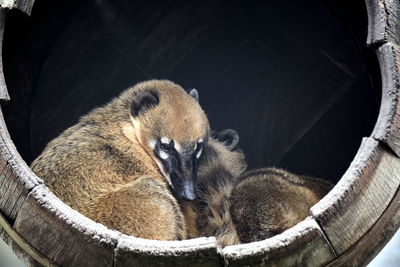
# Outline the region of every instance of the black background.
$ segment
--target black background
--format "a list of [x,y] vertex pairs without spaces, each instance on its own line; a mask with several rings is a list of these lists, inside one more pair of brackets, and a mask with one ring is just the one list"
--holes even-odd
[[31,18],[17,11],[8,11],[7,16],[3,50],[4,72],[11,99],[4,107],[5,118],[13,140],[22,156],[29,163],[42,151],[46,143],[75,122],[94,107],[102,105],[128,87],[140,81],[155,78],[172,80],[187,89],[197,88],[200,95],[200,103],[207,114],[212,128],[218,130],[229,128],[237,130],[240,136],[240,147],[244,149],[250,168],[269,166],[283,167],[296,173],[315,176],[336,182],[348,167],[360,144],[363,136],[369,136],[376,121],[380,100],[379,69],[375,54],[366,47],[367,21],[364,1],[329,0],[255,1],[192,1],[72,0],[66,1],[36,0]]

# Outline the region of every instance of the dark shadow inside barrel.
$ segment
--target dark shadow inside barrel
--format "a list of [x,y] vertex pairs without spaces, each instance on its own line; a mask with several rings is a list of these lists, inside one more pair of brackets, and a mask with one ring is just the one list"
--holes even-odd
[[15,10],[7,13],[3,52],[4,73],[11,99],[4,107],[5,119],[13,140],[22,156],[29,163],[42,151],[47,142],[77,121],[80,116],[97,106],[102,105],[131,85],[143,80],[154,78],[169,78],[187,89],[196,87],[200,94],[200,102],[207,114],[213,129],[234,128],[240,135],[240,146],[244,149],[250,168],[269,166],[283,167],[296,173],[315,176],[336,182],[347,168],[354,157],[363,136],[369,136],[376,122],[380,100],[379,68],[375,55],[366,48],[367,20],[364,1],[327,0],[317,1],[180,1],[76,0],[64,1],[36,0],[31,18]]

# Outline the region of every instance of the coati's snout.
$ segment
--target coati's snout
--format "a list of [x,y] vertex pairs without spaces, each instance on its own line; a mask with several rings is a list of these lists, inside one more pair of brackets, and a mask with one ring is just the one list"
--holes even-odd
[[196,199],[197,170],[198,160],[203,150],[203,145],[208,139],[210,131],[208,119],[198,103],[198,92],[194,89],[188,94],[180,86],[168,81],[153,81],[150,83],[145,83],[139,84],[136,92],[134,93],[131,106],[131,117],[132,123],[135,129],[135,134],[139,142],[153,159],[175,196],[180,199],[188,200],[192,200]]
[[196,192],[198,160],[203,150],[203,139],[201,138],[194,144],[186,144],[178,145],[172,140],[171,140],[165,138],[160,140],[160,146],[156,146],[154,150],[155,154],[161,162],[162,164],[164,175],[167,179],[173,192],[177,198],[187,200],[195,200],[197,197]]
[[197,196],[196,192],[198,160],[203,150],[203,139],[201,138],[194,144],[188,143],[180,144],[168,138],[164,137],[158,140],[153,140],[150,144],[157,159],[158,164],[164,176],[167,180],[171,189],[177,198],[187,200],[194,200]]

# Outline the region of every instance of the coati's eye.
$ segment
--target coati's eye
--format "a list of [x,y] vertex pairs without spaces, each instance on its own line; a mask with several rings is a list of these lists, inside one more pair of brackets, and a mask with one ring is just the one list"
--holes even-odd
[[195,151],[197,152],[202,150],[203,144],[201,141],[200,143],[198,143],[196,148]]
[[165,137],[162,137],[160,141],[161,149],[166,152],[170,152],[173,149],[174,145],[174,141],[169,139]]
[[200,158],[203,148],[203,140],[204,139],[200,138],[197,143],[197,146],[195,151],[196,153],[196,158]]
[[167,152],[171,151],[172,147],[171,144],[169,144],[161,143],[161,147],[163,151],[164,150],[166,152]]

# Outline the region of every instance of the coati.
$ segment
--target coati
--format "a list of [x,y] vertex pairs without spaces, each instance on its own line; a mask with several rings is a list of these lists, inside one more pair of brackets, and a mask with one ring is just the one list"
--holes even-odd
[[281,169],[273,168],[250,170],[238,178],[238,182],[234,187],[229,200],[232,220],[241,243],[259,241],[276,235],[293,226],[308,216],[310,207],[315,204],[330,191],[333,185],[324,180],[305,176],[298,176]]
[[31,168],[60,199],[86,216],[120,232],[138,237],[163,240],[177,240],[186,238],[185,221],[177,200],[192,200],[196,198],[195,186],[197,178],[198,159],[209,136],[210,130],[208,119],[199,104],[197,91],[193,90],[188,94],[178,85],[166,80],[153,80],[140,83],[125,91],[103,107],[97,108],[81,118],[77,124],[66,130],[46,146],[44,150],[31,164]]
[[198,192],[198,198],[194,201],[184,203],[184,214],[190,218],[187,223],[189,226],[189,237],[211,236],[215,236],[219,245],[224,246],[240,243],[231,219],[229,198],[237,177],[243,173],[247,167],[244,154],[241,150],[236,148],[239,140],[239,137],[236,131],[228,129],[221,132],[213,132],[208,142],[205,146],[202,155],[199,160],[198,184],[197,188]]
[[223,247],[229,245],[259,241],[280,233],[296,224],[308,216],[309,208],[321,199],[333,187],[330,183],[320,179],[303,176],[298,176],[281,169],[273,168],[258,169],[245,172],[247,166],[244,155],[240,149],[234,150],[240,138],[234,130],[226,130],[220,133],[213,133],[199,161],[198,184],[198,198],[192,203],[195,214],[195,225],[197,232],[197,236],[215,236],[219,246]]

